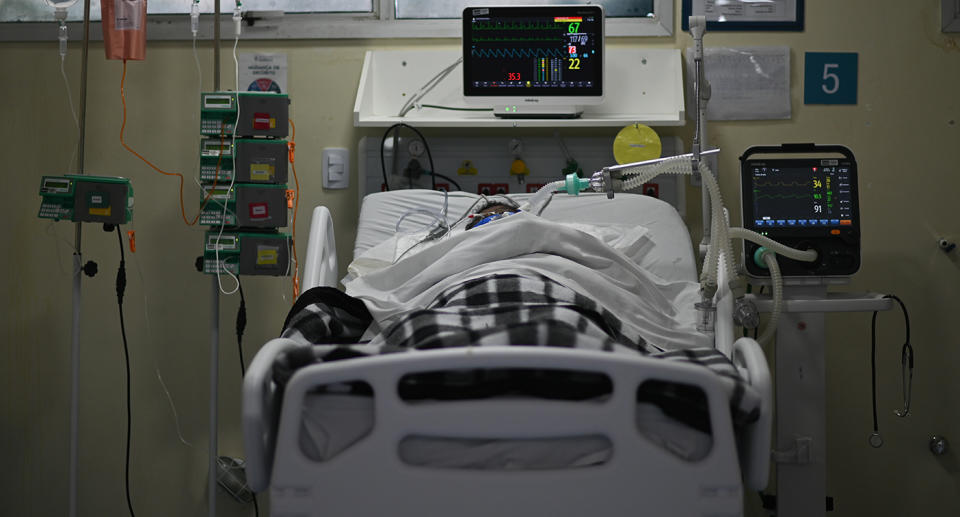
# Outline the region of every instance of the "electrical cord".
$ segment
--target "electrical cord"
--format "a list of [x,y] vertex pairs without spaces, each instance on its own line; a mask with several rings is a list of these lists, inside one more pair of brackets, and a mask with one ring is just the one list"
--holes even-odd
[[245,376],[245,365],[242,344],[242,338],[247,323],[246,314],[246,309],[244,293],[238,275],[237,279],[239,295],[240,295],[240,306],[239,304],[236,320],[236,330],[241,376],[243,379]]
[[432,78],[414,94],[410,96],[406,103],[402,107],[398,114],[399,117],[403,117],[412,109],[416,106],[418,101],[424,97],[435,87],[441,82],[464,60],[460,57],[450,65],[442,70]]
[[448,106],[429,104],[419,104],[416,106],[423,108],[428,108],[453,111],[478,112],[489,112],[493,111],[493,108],[476,108],[458,107]]
[[[434,176],[439,177],[451,183],[457,190],[462,191],[462,187],[455,180],[448,176],[430,171],[430,174]],[[434,187],[435,189],[435,182]]]
[[[391,131],[399,131],[400,128],[405,127],[413,131],[420,138],[424,145],[425,150],[427,154],[431,173],[432,183],[432,187],[436,189],[435,175],[433,172],[435,169],[430,149],[426,139],[420,131],[405,123],[401,122],[392,125],[386,129],[381,139],[380,148],[380,157],[382,174],[384,186],[386,191],[390,190],[389,182],[387,177],[384,153],[384,148],[386,140]],[[392,152],[397,153],[396,146]]]
[[126,436],[125,459],[125,487],[126,501],[131,517],[135,515],[131,499],[130,482],[131,425],[132,421],[131,412],[131,400],[130,363],[123,311],[123,299],[126,286],[125,259],[122,236],[120,225],[116,225],[116,229],[120,251],[120,260],[116,280],[116,288],[121,332],[123,343],[126,377]]
[[[238,275],[237,279],[238,283],[238,289],[240,297],[240,303],[238,310],[236,321],[236,329],[239,358],[239,362],[241,371],[241,382],[245,375],[245,363],[242,344],[242,338],[247,323],[246,314],[246,309],[244,292]],[[255,512],[255,516],[259,516],[259,509],[256,494],[252,493]]]
[[[905,332],[905,341],[901,349],[901,365],[903,376],[904,410],[895,412],[899,416],[904,417],[909,414],[914,358],[913,348],[910,342],[910,326],[907,308],[900,298],[895,295],[885,295],[884,298],[894,300],[899,304],[904,318]],[[873,430],[871,437],[871,445],[878,447],[882,445],[882,438],[880,440],[877,404],[877,385],[876,380],[877,374],[876,351],[876,327],[878,312],[874,310],[871,325],[871,370]],[[878,442],[873,441],[874,436],[878,437]]]

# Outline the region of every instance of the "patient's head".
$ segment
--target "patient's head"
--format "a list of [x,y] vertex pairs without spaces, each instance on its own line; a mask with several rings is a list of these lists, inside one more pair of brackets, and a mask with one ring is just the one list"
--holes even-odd
[[470,214],[471,219],[465,228],[469,230],[474,227],[496,219],[504,215],[517,212],[519,209],[515,202],[506,197],[501,199],[490,199],[472,214]]

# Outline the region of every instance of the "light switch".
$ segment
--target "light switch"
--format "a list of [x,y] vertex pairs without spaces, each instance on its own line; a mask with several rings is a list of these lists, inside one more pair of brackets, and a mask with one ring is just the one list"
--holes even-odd
[[349,177],[350,173],[349,156],[349,150],[345,148],[325,148],[322,152],[322,163],[323,185],[324,189],[344,189],[349,187]]

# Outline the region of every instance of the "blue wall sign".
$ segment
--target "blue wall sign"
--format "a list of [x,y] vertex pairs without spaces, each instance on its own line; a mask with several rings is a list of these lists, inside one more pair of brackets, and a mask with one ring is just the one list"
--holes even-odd
[[858,53],[851,53],[807,52],[805,56],[804,75],[804,104],[857,104]]

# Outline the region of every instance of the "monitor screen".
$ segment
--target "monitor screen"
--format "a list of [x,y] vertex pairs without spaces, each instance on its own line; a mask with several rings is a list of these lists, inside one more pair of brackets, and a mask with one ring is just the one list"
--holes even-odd
[[463,90],[466,97],[598,97],[603,95],[603,39],[604,19],[602,7],[585,5],[579,6],[469,7],[463,11]]
[[756,229],[774,228],[849,227],[855,225],[856,209],[853,198],[855,194],[850,165],[833,160],[837,165],[823,165],[827,160],[809,161],[805,163],[768,161],[748,165],[752,178],[752,190],[751,195],[753,223]]

